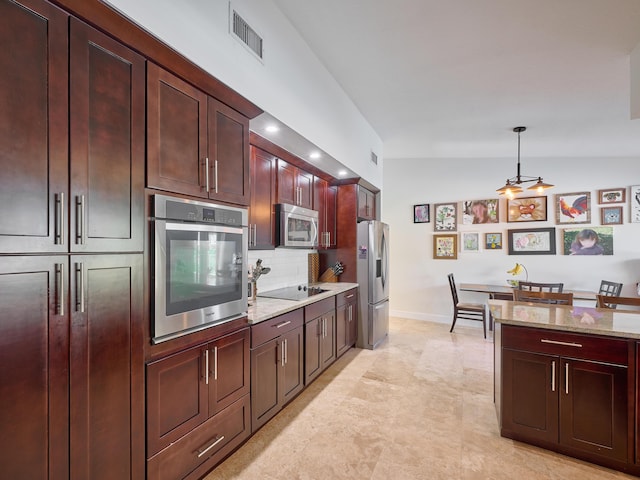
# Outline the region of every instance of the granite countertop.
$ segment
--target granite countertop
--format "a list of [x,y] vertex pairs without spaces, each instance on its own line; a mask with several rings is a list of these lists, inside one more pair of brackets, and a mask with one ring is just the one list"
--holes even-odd
[[300,300],[286,300],[263,297],[258,296],[255,300],[249,302],[248,313],[248,324],[256,324],[285,313],[292,311],[310,304],[333,296],[356,287],[358,287],[358,283],[336,282],[315,283],[314,285],[328,291]]
[[489,300],[488,303],[495,322],[503,324],[590,334],[627,338],[640,339],[640,312],[627,311],[589,307],[553,305],[546,305],[500,300]]

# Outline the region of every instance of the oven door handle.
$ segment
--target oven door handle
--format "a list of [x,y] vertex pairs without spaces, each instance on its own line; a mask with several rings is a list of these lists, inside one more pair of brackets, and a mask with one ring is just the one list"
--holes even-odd
[[161,220],[155,220],[158,222],[165,222],[165,229],[168,231],[188,231],[199,232],[203,231],[207,232],[218,233],[243,234],[243,227],[231,227],[218,224],[188,223],[177,223]]

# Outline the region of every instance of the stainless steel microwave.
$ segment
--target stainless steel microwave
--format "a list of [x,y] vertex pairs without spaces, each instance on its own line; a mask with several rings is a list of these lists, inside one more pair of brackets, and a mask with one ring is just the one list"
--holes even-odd
[[318,213],[317,211],[289,204],[276,204],[276,216],[278,223],[276,230],[277,245],[281,247],[308,248],[316,248],[318,244]]

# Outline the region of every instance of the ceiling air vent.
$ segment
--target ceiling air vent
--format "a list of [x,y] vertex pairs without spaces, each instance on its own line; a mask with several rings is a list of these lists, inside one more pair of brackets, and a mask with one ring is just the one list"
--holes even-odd
[[232,31],[235,37],[240,41],[261,60],[263,59],[263,40],[236,11],[232,9],[231,21],[232,25]]
[[375,164],[377,165],[378,163],[378,158],[376,154],[372,151],[371,154],[371,161]]

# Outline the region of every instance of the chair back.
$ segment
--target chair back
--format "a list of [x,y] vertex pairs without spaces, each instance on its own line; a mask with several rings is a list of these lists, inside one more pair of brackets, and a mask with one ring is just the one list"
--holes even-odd
[[448,278],[452,296],[454,306],[456,306],[459,302],[453,274],[451,273],[452,274],[448,274]]
[[610,296],[598,294],[597,297],[597,306],[600,308],[614,308],[618,305],[631,306],[636,307],[640,307],[640,298],[634,297],[630,297]]
[[609,281],[605,280],[602,280],[600,286],[598,294],[606,296],[620,296],[621,290],[624,284]]
[[569,293],[538,291],[514,290],[513,294],[515,302],[516,301],[538,303],[558,305],[573,305],[573,294]]
[[563,290],[563,283],[548,283],[526,282],[518,282],[518,290],[530,291],[541,292],[552,292],[561,293]]

